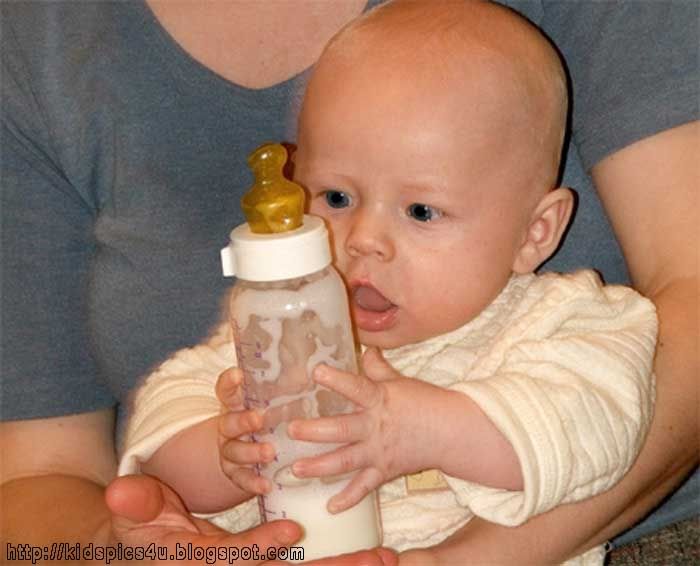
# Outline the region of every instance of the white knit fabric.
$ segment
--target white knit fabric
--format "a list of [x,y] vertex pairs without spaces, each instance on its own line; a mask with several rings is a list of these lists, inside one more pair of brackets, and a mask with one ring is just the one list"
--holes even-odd
[[[625,286],[602,286],[594,272],[583,271],[569,275],[514,276],[499,297],[475,319],[453,332],[419,343],[384,352],[386,360],[405,376],[413,377],[469,395],[510,441],[520,461],[525,489],[516,492],[485,487],[453,477],[445,477],[450,490],[409,493],[403,477],[388,483],[379,490],[385,545],[399,550],[436,545],[466,523],[474,514],[496,523],[513,526],[561,504],[590,497],[612,487],[630,467],[638,453],[651,420],[654,394],[652,367],[658,325],[653,304]],[[207,344],[178,352],[148,377],[137,393],[125,436],[125,449],[118,473],[138,473],[139,463],[149,458],[155,450],[178,432],[220,412],[213,388],[220,371],[235,364],[235,353],[225,324]],[[259,521],[257,506],[252,500],[212,519],[227,530],[247,529]],[[602,564],[604,553],[600,546],[570,564]]]

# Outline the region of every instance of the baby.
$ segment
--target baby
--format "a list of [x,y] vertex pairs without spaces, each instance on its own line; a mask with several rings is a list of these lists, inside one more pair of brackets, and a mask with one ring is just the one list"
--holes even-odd
[[[463,563],[459,529],[474,515],[505,525],[517,525],[556,506],[586,498],[612,487],[633,463],[651,420],[653,397],[652,363],[657,329],[654,306],[627,287],[604,287],[593,272],[534,275],[533,271],[557,249],[571,214],[573,197],[569,190],[556,187],[567,112],[566,78],[556,52],[534,27],[507,9],[483,2],[394,2],[379,7],[343,30],[326,48],[309,83],[299,121],[295,177],[310,195],[310,212],[324,217],[331,231],[337,267],[346,280],[360,343],[368,347],[363,359],[364,375],[353,375],[321,365],[314,372],[314,380],[352,400],[359,409],[351,415],[291,422],[287,433],[297,439],[345,444],[339,450],[293,464],[295,476],[313,477],[355,472],[350,485],[327,503],[332,513],[348,508],[379,486],[385,545],[415,557],[418,549],[432,547],[424,556],[437,563]],[[179,352],[150,375],[138,393],[127,429],[121,474],[141,470],[160,477],[180,494],[191,511],[215,513],[247,500],[216,520],[229,528],[244,529],[260,519],[250,496],[270,488],[251,468],[274,457],[274,447],[242,440],[261,426],[261,416],[240,406],[239,370],[223,371],[236,363],[227,323],[206,344]],[[594,548],[579,560],[602,564],[603,550]]]

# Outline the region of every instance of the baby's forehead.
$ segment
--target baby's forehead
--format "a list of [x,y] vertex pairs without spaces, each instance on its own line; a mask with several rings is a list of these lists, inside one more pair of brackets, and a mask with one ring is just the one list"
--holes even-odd
[[518,137],[525,140],[542,122],[542,108],[538,106],[537,84],[530,80],[528,71],[500,52],[488,49],[477,42],[459,41],[460,56],[455,49],[437,53],[434,46],[424,47],[418,51],[376,49],[356,59],[342,56],[340,61],[331,59],[320,70],[320,80],[316,81],[312,102],[319,101],[336,111],[333,120],[347,120],[347,116],[359,112],[377,117],[375,123],[404,130],[409,135],[440,129],[467,142],[479,137],[478,147],[486,145],[489,140]]
[[505,83],[500,95],[508,94],[508,83],[520,82],[525,87],[529,86],[546,90],[549,83],[556,82],[555,90],[561,91],[564,73],[558,55],[547,39],[523,17],[506,7],[487,2],[475,1],[440,1],[436,2],[400,1],[381,5],[346,27],[330,42],[321,58],[321,64],[330,59],[337,68],[346,70],[371,65],[383,67],[389,75],[403,72],[418,80],[425,76],[434,79],[437,87],[457,89],[466,69],[479,68],[483,81],[494,75]]
[[[483,149],[474,153],[511,162],[517,152],[517,161],[526,163],[527,168],[545,169],[546,185],[556,176],[567,112],[566,80],[558,55],[541,33],[520,16],[501,6],[477,1],[411,2],[386,3],[345,28],[330,42],[319,61],[309,85],[300,122],[299,139],[306,138],[312,128],[331,128],[334,123],[347,121],[349,116],[360,114],[376,116],[376,122],[369,122],[369,130],[385,127],[397,127],[409,135],[420,133],[425,120],[432,120],[431,125],[453,134],[454,150]],[[468,145],[473,139],[459,136],[481,137],[482,144]],[[358,129],[356,137],[362,139],[372,132]],[[323,108],[324,118],[320,118],[319,108]]]

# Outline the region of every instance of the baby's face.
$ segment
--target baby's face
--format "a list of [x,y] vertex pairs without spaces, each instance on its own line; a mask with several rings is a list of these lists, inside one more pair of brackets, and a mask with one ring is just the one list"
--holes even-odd
[[505,117],[480,96],[479,105],[447,92],[426,92],[400,80],[386,79],[385,71],[341,72],[340,76],[320,70],[309,89],[300,121],[295,177],[310,192],[310,212],[324,217],[330,226],[336,262],[351,292],[351,307],[362,344],[391,349],[456,329],[479,314],[498,294],[512,273],[513,261],[527,226],[528,196],[518,189],[517,159],[508,154],[512,145]]

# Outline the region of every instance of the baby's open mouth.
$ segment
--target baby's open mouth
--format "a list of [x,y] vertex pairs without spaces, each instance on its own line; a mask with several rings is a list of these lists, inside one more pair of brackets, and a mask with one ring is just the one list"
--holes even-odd
[[373,312],[384,312],[394,306],[391,302],[378,291],[372,287],[363,285],[354,288],[353,293],[352,293],[354,302],[361,308]]
[[398,307],[371,285],[363,284],[358,284],[351,287],[351,306],[357,327],[363,330],[373,332],[386,330],[390,328],[395,324]]

